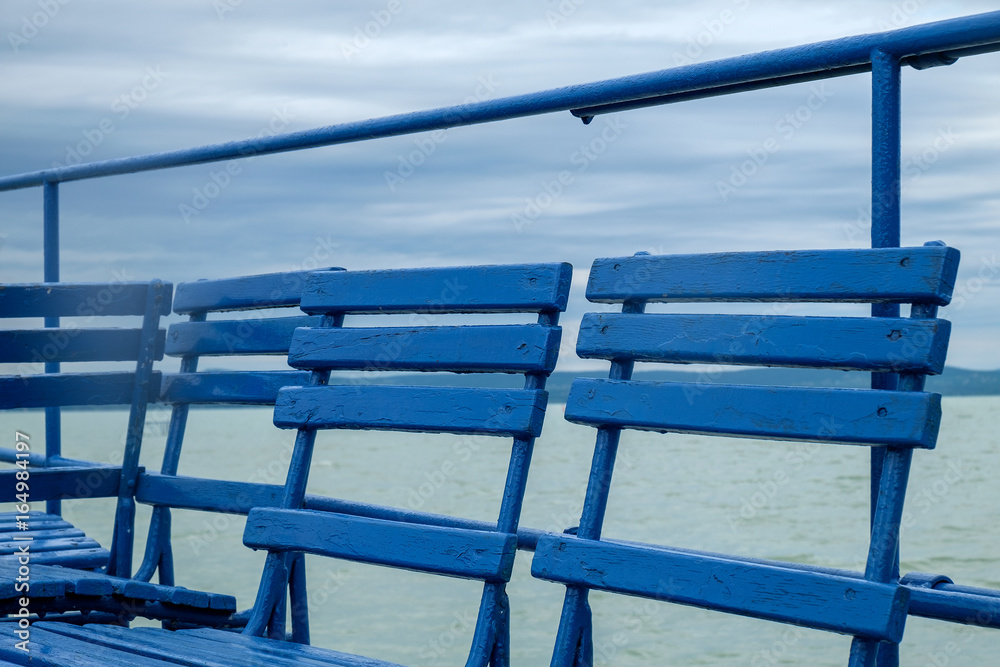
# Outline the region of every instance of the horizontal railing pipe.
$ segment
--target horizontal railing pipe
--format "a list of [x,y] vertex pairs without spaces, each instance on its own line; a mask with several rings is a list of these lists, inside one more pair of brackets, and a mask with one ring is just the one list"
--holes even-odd
[[571,110],[582,116],[625,108],[612,106],[630,102],[629,108],[704,97],[864,72],[871,68],[871,52],[876,48],[920,67],[947,63],[959,56],[1000,50],[1000,11],[900,29],[815,43],[522,95],[317,128],[280,135],[48,169],[0,178],[0,191],[40,186],[46,182],[57,183],[185,166],[348,143]]

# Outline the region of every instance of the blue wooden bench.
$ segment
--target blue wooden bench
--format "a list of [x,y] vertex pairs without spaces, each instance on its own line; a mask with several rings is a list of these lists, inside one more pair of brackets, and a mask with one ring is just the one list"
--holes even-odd
[[[159,390],[159,376],[151,367],[163,355],[164,333],[159,327],[159,317],[170,313],[172,285],[156,281],[149,283],[72,283],[3,285],[0,289],[0,318],[45,318],[50,328],[0,330],[0,363],[16,364],[16,374],[0,376],[0,409],[46,408],[119,405],[130,406],[122,465],[110,465],[65,458],[60,451],[36,452],[4,449],[0,458],[21,468],[0,472],[1,501],[18,503],[15,511],[0,513],[0,555],[0,560],[16,557],[24,542],[18,538],[31,537],[31,561],[37,565],[54,564],[93,569],[104,568],[113,573],[118,563],[130,562],[133,537],[134,502],[132,496],[139,471],[139,459],[146,409]],[[118,497],[111,553],[56,514],[25,511],[27,503],[77,497]],[[92,373],[59,371],[62,362],[136,362],[133,370]],[[141,316],[141,328],[103,328],[95,325],[104,317]],[[58,326],[60,316],[83,320],[79,325]],[[44,363],[47,374],[38,373]]]
[[[0,474],[5,500],[36,501],[68,498],[117,497],[113,538],[110,551],[55,514],[17,511],[0,515],[0,524],[6,527],[0,560],[0,614],[17,614],[23,606],[18,602],[29,592],[31,614],[124,623],[138,614],[167,619],[180,617],[203,623],[218,622],[235,612],[235,600],[228,596],[150,584],[129,579],[134,541],[135,489],[142,471],[139,461],[147,405],[158,398],[161,375],[152,365],[164,355],[165,333],[159,326],[159,318],[170,311],[172,287],[166,282],[143,283],[7,285],[0,289],[0,304],[4,317],[74,317],[58,327],[42,329],[10,329],[0,332],[0,361],[19,365],[15,370],[34,370],[40,361],[59,373],[21,373],[0,378],[0,404],[4,409],[130,405],[121,465],[94,463],[50,453],[20,458],[28,463]],[[68,372],[51,364],[135,361],[134,369],[96,372]],[[141,328],[105,328],[94,326],[95,318],[142,316]],[[26,564],[31,574],[18,579],[21,566]],[[20,588],[15,582],[27,580],[31,589]],[[26,477],[26,487],[18,487],[18,475]],[[6,453],[17,462],[17,450]]]
[[[898,583],[898,533],[912,450],[934,448],[940,417],[940,395],[922,392],[924,376],[942,371],[951,325],[935,318],[937,307],[949,303],[960,253],[937,243],[919,248],[772,252],[630,257],[596,260],[586,294],[592,302],[622,304],[622,313],[587,314],[583,320],[577,345],[580,357],[611,360],[609,379],[578,379],[572,385],[565,418],[597,428],[596,448],[580,524],[575,535],[544,535],[538,542],[531,570],[535,576],[568,586],[552,662],[553,666],[593,664],[592,627],[587,591],[598,589],[853,635],[850,665],[874,665],[880,643],[901,641],[911,591]],[[621,429],[864,445],[885,451],[864,574],[691,550],[676,546],[629,543],[600,539]],[[634,362],[648,362],[807,367],[899,374],[897,388],[864,390],[809,387],[744,386],[695,382],[631,381]],[[762,315],[643,313],[647,302],[760,302],[911,303],[910,318],[807,317]]]
[[[170,524],[170,507],[245,514],[253,503],[278,505],[281,487],[177,476],[189,408],[193,405],[273,405],[279,388],[286,384],[302,384],[310,374],[293,370],[197,372],[199,357],[277,355],[284,366],[294,328],[319,324],[321,318],[301,315],[297,305],[309,271],[300,271],[178,284],[174,301],[174,312],[189,316],[189,321],[172,325],[158,347],[160,353],[181,358],[180,373],[162,373],[158,401],[173,405],[163,463],[159,473],[139,472],[134,495],[136,501],[154,506],[143,564],[133,578],[128,578],[131,562],[118,564],[121,577],[34,568],[32,580],[35,593],[32,609],[42,613],[83,611],[85,620],[111,610],[111,620],[121,623],[139,615],[162,620],[168,625],[191,625],[238,626],[246,620],[234,615],[236,603],[232,596],[194,591],[174,585]],[[286,317],[261,317],[260,310],[295,307],[296,315]],[[305,598],[304,570],[293,592],[303,606]],[[147,583],[159,569],[159,585]],[[17,607],[10,598],[0,610]],[[223,312],[226,319],[206,320]],[[37,593],[44,583],[44,596]]]
[[[161,584],[173,586],[175,581],[171,540],[171,508],[246,515],[253,506],[280,505],[282,486],[177,475],[190,408],[196,406],[274,405],[280,387],[308,383],[309,372],[290,370],[255,370],[247,369],[220,371],[198,371],[200,358],[239,358],[245,362],[264,356],[280,356],[284,364],[295,328],[320,325],[322,317],[302,314],[298,307],[309,270],[180,283],[175,289],[174,312],[188,317],[188,321],[169,326],[164,354],[182,359],[180,373],[164,373],[159,401],[173,406],[160,473],[144,472],[139,478],[135,494],[137,502],[154,506],[144,558],[134,578],[149,582],[156,573]],[[304,568],[295,568],[292,605],[305,608]],[[296,308],[292,316],[264,317],[264,310]],[[296,630],[307,644],[308,632],[304,611]],[[240,625],[246,617],[227,618],[226,625]]]
[[[251,618],[241,635],[216,629],[176,630],[91,625],[80,627],[63,623],[37,623],[31,628],[34,656],[49,665],[155,665],[163,660],[191,665],[308,664],[374,666],[389,663],[274,639],[284,637],[286,587],[293,553],[303,552],[484,582],[469,665],[509,665],[509,604],[505,591],[517,545],[517,527],[534,440],[541,430],[546,405],[545,380],[554,367],[559,345],[558,313],[565,309],[571,276],[569,264],[357,272],[321,272],[312,275],[301,306],[309,314],[322,316],[322,326],[296,330],[288,363],[311,374],[307,385],[280,390],[273,420],[278,427],[299,429],[280,506],[254,508],[249,514],[243,542],[269,553]],[[513,439],[508,473],[496,524],[475,529],[400,521],[395,509],[365,506],[367,516],[304,508],[307,477],[317,429],[355,429],[506,436]],[[389,384],[332,383],[332,374],[362,370],[524,374],[524,388],[412,386]],[[346,315],[380,313],[536,313],[538,324],[492,324],[457,326],[343,327]],[[0,658],[27,664],[8,644],[0,641]],[[13,637],[13,629],[0,625],[5,640]]]

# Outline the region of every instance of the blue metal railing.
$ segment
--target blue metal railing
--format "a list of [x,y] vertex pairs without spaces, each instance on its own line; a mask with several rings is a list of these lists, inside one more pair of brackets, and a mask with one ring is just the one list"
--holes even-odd
[[[816,43],[505,98],[391,116],[266,137],[29,172],[0,178],[0,191],[42,186],[44,207],[44,281],[53,282],[59,280],[59,183],[280,153],[566,111],[588,123],[595,115],[869,72],[872,77],[872,247],[899,246],[901,145],[900,74],[903,65],[919,69],[949,65],[962,57],[1000,51],[1000,11],[888,31]],[[913,597],[911,613],[966,624],[979,611],[990,610],[990,626],[1000,625],[994,613],[998,591],[951,586],[946,578],[937,578],[933,584],[919,583],[921,593]],[[47,457],[60,456],[58,411],[47,414]],[[873,507],[881,469],[881,448],[872,448]],[[889,374],[874,374],[873,387],[891,389],[897,379]],[[898,316],[898,306],[875,304],[872,316]],[[891,650],[878,653],[880,665],[898,665],[898,655]],[[524,530],[521,547],[532,548],[537,531]],[[887,575],[891,579],[899,577],[898,565]],[[46,372],[57,370],[57,365],[47,364]],[[58,511],[58,504],[52,504],[49,511]]]

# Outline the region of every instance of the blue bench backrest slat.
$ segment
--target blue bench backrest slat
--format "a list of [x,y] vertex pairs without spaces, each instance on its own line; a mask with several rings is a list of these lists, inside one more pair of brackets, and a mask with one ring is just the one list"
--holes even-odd
[[[8,284],[0,286],[0,318],[125,316],[145,315],[149,283],[131,283],[58,283]],[[167,291],[158,315],[169,315],[171,306],[170,286],[165,284]]]
[[[188,314],[210,311],[215,312],[282,307],[297,307],[306,280],[311,271],[296,271],[212,280],[205,280],[178,284],[173,309],[177,314]],[[331,267],[329,271],[337,271],[342,269]]]
[[[132,403],[135,381],[135,372],[119,372],[35,375],[0,377],[0,408],[7,409],[67,406],[93,406],[128,405]],[[153,372],[148,387],[148,400],[155,400],[159,391],[160,372]]]
[[533,372],[551,372],[558,356],[559,331],[538,325],[497,325],[485,326],[302,329],[296,332],[293,351],[289,356],[289,365],[299,368],[319,368],[345,370],[403,370],[524,373]]
[[620,303],[626,301],[667,302],[718,301],[823,302],[827,301],[928,303],[943,305],[949,303],[956,278],[959,255],[957,250],[942,246],[925,246],[916,248],[888,248],[848,250],[784,251],[647,256],[595,260],[587,290],[588,300],[601,303]]
[[470,578],[493,582],[504,582],[510,578],[518,538],[513,534],[414,524],[315,511],[268,508],[255,508],[248,515],[244,538],[246,546],[286,551],[297,550],[349,560],[464,578]]
[[174,323],[170,328],[165,354],[178,357],[189,356],[255,355],[262,354],[287,355],[294,330],[299,327],[319,326],[322,318],[317,316],[292,316],[274,318]]
[[422,269],[331,272],[316,275],[302,296],[302,310],[311,313],[349,313],[446,312],[450,313],[560,311],[565,309],[572,270],[569,264],[546,264],[540,265],[477,266],[446,269]]
[[281,387],[308,384],[310,375],[306,372],[292,371],[210,371],[194,373],[170,373],[163,376],[159,400],[166,404],[270,405],[274,404]]
[[[0,363],[84,362],[103,361],[135,361],[140,358],[142,343],[142,331],[137,329],[32,329],[0,331]],[[161,330],[156,333],[154,357],[157,361],[163,358],[166,333]]]
[[852,389],[685,383],[681,382],[640,382],[597,379],[576,379],[572,385],[566,408],[566,419],[574,423],[657,431],[880,446],[934,448],[940,422],[940,395],[931,393]]
[[518,389],[494,389],[482,388],[331,385],[327,387],[286,387],[280,391],[274,413],[274,424],[281,428],[333,428],[410,431],[508,436],[525,438],[536,437],[540,432],[548,393],[542,391]]
[[757,365],[936,374],[943,370],[951,326],[947,320],[896,318],[800,317],[790,316],[589,313],[584,316],[577,343],[577,353],[582,358],[590,358],[679,363],[722,363],[730,365]]
[[880,640],[898,642],[902,637],[910,591],[898,586],[871,582],[858,578],[816,573],[647,546],[584,540],[570,536],[544,535],[539,541],[537,556],[532,564],[532,574],[537,577],[573,585],[582,585],[624,594],[647,597],[776,621],[798,624],[839,633],[858,635]]

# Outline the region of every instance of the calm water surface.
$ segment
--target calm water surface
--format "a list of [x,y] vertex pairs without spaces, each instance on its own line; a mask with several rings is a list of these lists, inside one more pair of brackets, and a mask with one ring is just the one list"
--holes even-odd
[[[625,432],[604,531],[607,536],[862,570],[866,551],[868,450],[846,446],[820,446]],[[995,435],[1000,419],[1000,397],[944,398],[945,415],[937,451],[915,453],[903,540],[902,569],[948,574],[959,583],[1000,588],[1000,450]],[[309,557],[310,605],[313,643],[415,665],[460,665],[468,649],[480,593],[479,584]],[[310,492],[495,521],[510,446],[501,439],[366,433],[321,433],[311,475]],[[850,638],[645,600],[593,593],[597,664],[629,666],[672,665],[752,666],[846,664]],[[293,435],[273,428],[268,409],[203,410],[191,417],[180,474],[282,484]],[[264,557],[242,546],[243,517],[175,512],[174,537],[177,580],[188,586],[235,594],[242,608],[252,604]],[[578,521],[595,431],[560,420],[561,406],[552,406],[543,435],[537,442],[521,525],[558,531]],[[509,592],[512,604],[512,642],[515,665],[547,665],[558,621],[563,587],[530,577],[530,552],[519,552]],[[909,618],[902,650],[904,666],[1000,665],[1000,632]],[[64,415],[64,454],[108,462],[120,457],[125,419],[124,412],[77,412]],[[110,543],[111,501],[66,501],[64,515],[106,545]],[[158,469],[168,412],[152,409],[143,460],[147,467]],[[41,416],[31,413],[0,414],[3,432],[27,431],[39,451],[44,441]],[[138,535],[144,537],[149,508],[143,508]]]

